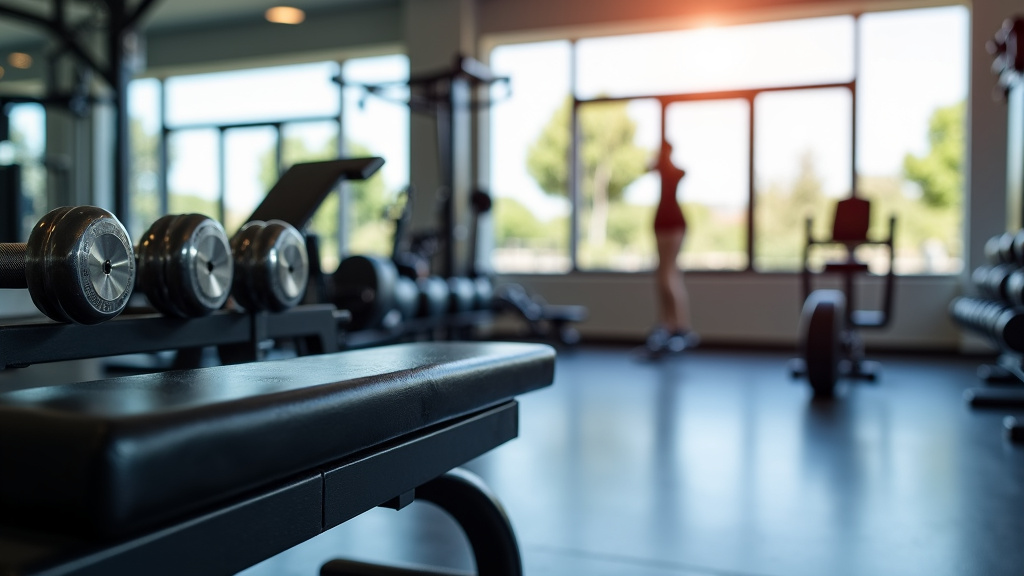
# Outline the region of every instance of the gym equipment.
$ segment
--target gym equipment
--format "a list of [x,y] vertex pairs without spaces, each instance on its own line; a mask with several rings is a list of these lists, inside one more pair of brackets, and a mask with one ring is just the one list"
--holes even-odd
[[[888,237],[874,242],[867,238],[871,203],[863,199],[852,196],[837,203],[831,239],[815,240],[812,232],[813,222],[810,218],[806,223],[806,243],[803,255],[802,283],[804,300],[800,323],[800,358],[790,363],[791,376],[806,376],[816,397],[828,397],[833,394],[836,381],[841,377],[875,380],[878,369],[878,364],[864,360],[864,346],[857,329],[886,327],[890,319],[895,277],[893,268],[894,252],[895,217],[891,218]],[[865,245],[881,245],[888,249],[888,264],[881,306],[878,310],[855,309],[855,276],[869,273],[868,265],[855,257],[855,248]],[[812,249],[822,245],[839,245],[845,247],[846,257],[843,261],[825,263],[824,274],[839,274],[842,278],[842,290],[811,290],[811,273],[810,264]]]
[[953,300],[950,305],[950,315],[957,324],[981,335],[1001,349],[1024,354],[1024,312],[1008,307],[1003,303],[985,299],[966,297],[961,297]]
[[438,276],[426,276],[415,281],[419,291],[419,308],[416,316],[437,319],[442,317],[450,310],[450,291],[447,281]]
[[580,339],[579,331],[572,325],[585,321],[588,315],[587,307],[576,305],[549,305],[540,295],[530,295],[523,286],[516,284],[508,284],[499,288],[496,294],[495,307],[499,310],[510,310],[521,316],[526,321],[531,336],[541,338],[552,338],[565,345],[576,345]]
[[309,278],[309,261],[304,238],[294,226],[279,220],[261,221],[257,220],[245,223],[231,240],[231,245],[234,262],[234,277],[232,293],[239,305],[250,311],[266,310],[281,311],[293,307],[303,299]]
[[[399,276],[393,263],[386,259],[374,256],[351,256],[342,260],[333,276],[334,303],[341,309],[350,311],[352,315],[351,329],[357,330],[382,327],[389,328],[394,327],[403,317],[405,313],[399,312],[397,316],[391,313],[396,309],[398,292],[397,285]],[[406,303],[405,310],[410,308],[407,301],[411,295],[414,300],[412,307],[413,315],[419,307],[419,293],[413,284],[413,292],[410,296],[407,286],[402,289],[402,301]]]
[[[245,313],[224,309],[205,316],[182,321],[155,313],[122,315],[112,321],[92,326],[57,324],[47,322],[0,324],[0,370],[44,363],[176,350],[200,349],[206,347],[233,347],[232,358],[220,357],[223,363],[258,360],[263,357],[261,345],[270,340],[287,339],[302,343],[308,353],[329,353],[339,350],[338,328],[347,323],[350,314],[329,304],[298,306],[281,313],[271,314],[267,312]],[[181,359],[179,355],[174,364],[174,368],[192,368],[198,365]]]
[[[462,221],[463,207],[469,192],[461,183],[470,181],[471,154],[455,154],[461,146],[456,141],[470,121],[470,110],[492,106],[495,90],[479,90],[502,84],[508,86],[509,78],[494,75],[487,65],[472,58],[456,55],[452,65],[445,69],[412,77],[406,82],[395,82],[370,85],[345,83],[340,74],[333,80],[343,86],[360,88],[367,94],[408,105],[411,111],[431,116],[435,119],[440,177],[439,190],[442,197],[441,223],[440,230],[436,235],[441,255],[440,272],[446,278],[466,273],[458,269],[456,258],[458,247],[468,240],[456,231]],[[391,91],[396,89],[401,91],[393,97]]]
[[1018,268],[1017,264],[1001,263],[994,265],[981,266],[972,271],[972,282],[981,294],[989,298],[1006,302],[1012,302],[1010,291],[1009,281],[1012,275]]
[[377,157],[342,159],[303,163],[297,163],[288,168],[267,194],[248,219],[248,221],[262,221],[277,220],[285,222],[299,230],[304,229],[327,196],[340,180],[365,180],[378,171],[384,164],[384,159]]
[[1011,416],[1007,416],[1004,420],[1004,427],[1006,431],[1007,438],[1012,442],[1017,443],[1024,443],[1024,422],[1021,422],[1017,417]]
[[475,307],[477,298],[476,283],[471,279],[467,277],[453,277],[447,279],[450,297],[448,311],[452,313],[458,313],[472,311]]
[[516,538],[499,504],[475,476],[453,469],[517,436],[519,404],[515,397],[552,384],[555,355],[548,345],[500,343],[413,343],[280,361],[144,375],[0,393],[0,448],[6,457],[0,490],[0,504],[5,530],[0,531],[0,573],[25,575],[148,574],[234,574],[382,504],[398,509],[420,497],[436,503],[465,529],[482,574],[522,574]]
[[100,208],[89,206],[57,208],[46,214],[31,231],[28,243],[0,243],[0,288],[27,288],[36,307],[54,321],[84,324],[95,324],[112,319],[125,308],[134,286],[135,260],[132,244],[124,227],[112,214]]
[[186,318],[205,316],[222,307],[230,296],[233,279],[233,259],[229,240],[222,226],[214,220],[201,214],[163,215],[144,234],[137,251],[138,261],[137,283],[153,307],[165,315]]

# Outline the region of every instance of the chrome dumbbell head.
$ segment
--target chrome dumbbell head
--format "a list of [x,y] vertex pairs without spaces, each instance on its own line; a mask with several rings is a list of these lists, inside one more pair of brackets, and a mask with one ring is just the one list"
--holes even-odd
[[305,295],[309,273],[309,262],[304,238],[294,227],[284,221],[272,220],[267,222],[255,221],[245,224],[233,238],[231,244],[235,265],[235,276],[233,286],[233,294],[240,305],[251,311],[265,310],[282,311],[298,304]]
[[223,306],[229,296],[233,275],[233,261],[230,255],[230,245],[222,226],[214,220],[201,214],[166,215],[156,221],[145,234],[139,247],[139,283],[153,307],[167,315],[182,317],[199,317],[207,315]]
[[8,248],[24,253],[23,267],[25,283],[36,306],[49,317],[57,321],[84,324],[95,324],[114,318],[124,309],[133,290],[135,274],[135,260],[132,244],[125,228],[112,214],[100,208],[90,206],[57,208],[44,216],[33,229],[26,245],[8,244]]

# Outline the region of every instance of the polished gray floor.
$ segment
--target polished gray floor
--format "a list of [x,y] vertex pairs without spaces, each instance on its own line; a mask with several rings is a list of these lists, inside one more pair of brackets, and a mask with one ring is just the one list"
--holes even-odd
[[[587,347],[559,355],[555,386],[521,398],[521,437],[470,463],[503,501],[519,536],[526,575],[751,576],[1024,575],[1024,447],[1008,444],[1001,432],[1002,411],[972,412],[962,401],[963,389],[977,384],[975,360],[936,356],[885,356],[879,383],[842,385],[834,402],[811,402],[808,388],[788,379],[785,354],[696,350],[685,356],[655,363],[636,361],[627,349]],[[325,559],[340,557],[402,565],[423,564],[471,570],[471,556],[455,524],[428,504],[415,503],[401,512],[377,509],[243,573],[249,576],[314,575]]]

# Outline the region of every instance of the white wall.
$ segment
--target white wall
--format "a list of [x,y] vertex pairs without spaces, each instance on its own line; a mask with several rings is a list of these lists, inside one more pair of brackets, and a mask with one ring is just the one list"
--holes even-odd
[[[685,276],[691,299],[694,326],[705,342],[710,344],[796,346],[801,306],[801,289],[798,275],[741,273],[733,274],[693,273]],[[540,294],[551,304],[580,304],[588,307],[590,319],[579,327],[582,336],[603,339],[642,339],[656,319],[653,279],[648,275],[629,275],[578,273],[565,276],[504,276],[500,281],[519,283]],[[867,345],[892,349],[953,349],[960,345],[959,333],[946,312],[949,302],[959,292],[959,280],[954,277],[897,277],[891,325],[885,329],[863,331]],[[877,278],[858,286],[864,293],[863,307],[874,307],[879,301],[881,282]],[[516,322],[508,321],[498,327],[504,330],[516,330]]]

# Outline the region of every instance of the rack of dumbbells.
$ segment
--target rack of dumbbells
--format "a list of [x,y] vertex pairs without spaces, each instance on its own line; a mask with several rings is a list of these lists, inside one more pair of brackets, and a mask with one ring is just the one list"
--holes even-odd
[[[297,306],[305,294],[309,264],[302,235],[290,225],[279,221],[250,221],[230,240],[218,222],[199,214],[167,215],[152,224],[136,247],[117,218],[99,207],[60,207],[46,214],[34,228],[27,243],[0,243],[0,288],[27,289],[35,305],[51,322],[33,319],[0,324],[0,369],[50,362],[149,352],[218,347],[224,364],[258,360],[268,339],[291,339],[304,352],[321,353],[337,351],[339,330],[349,315],[329,305]],[[123,314],[134,290],[144,294],[151,308]],[[232,295],[235,303],[225,307]]]
[[[979,366],[978,376],[990,386],[969,389],[964,396],[973,408],[1024,409],[1024,343],[1024,228],[1014,233],[1006,233],[990,238],[985,247],[987,264],[976,268],[972,273],[972,285],[977,295],[955,298],[950,306],[951,317],[962,327],[985,338],[1000,350],[996,363]],[[1015,422],[1008,420],[1007,428],[1014,439],[1020,440]]]
[[[991,237],[984,247],[988,264],[972,271],[972,281],[981,297],[956,299],[951,305],[951,316],[962,326],[987,338],[999,347],[1000,353],[997,363],[979,368],[979,376],[989,384],[1011,384],[1011,386],[995,386],[975,388],[967,391],[966,399],[973,408],[995,408],[1007,410],[1024,410],[1024,390],[1019,386],[1024,380],[1024,230]],[[1007,19],[986,46],[993,57],[993,71],[997,77],[997,91],[1007,103],[1008,157],[1007,209],[1013,218],[1009,221],[1019,223],[1024,220],[1024,199],[1021,194],[1024,189],[1024,18]],[[1012,441],[1024,443],[1024,420],[1009,415],[1003,420],[1007,435]]]

